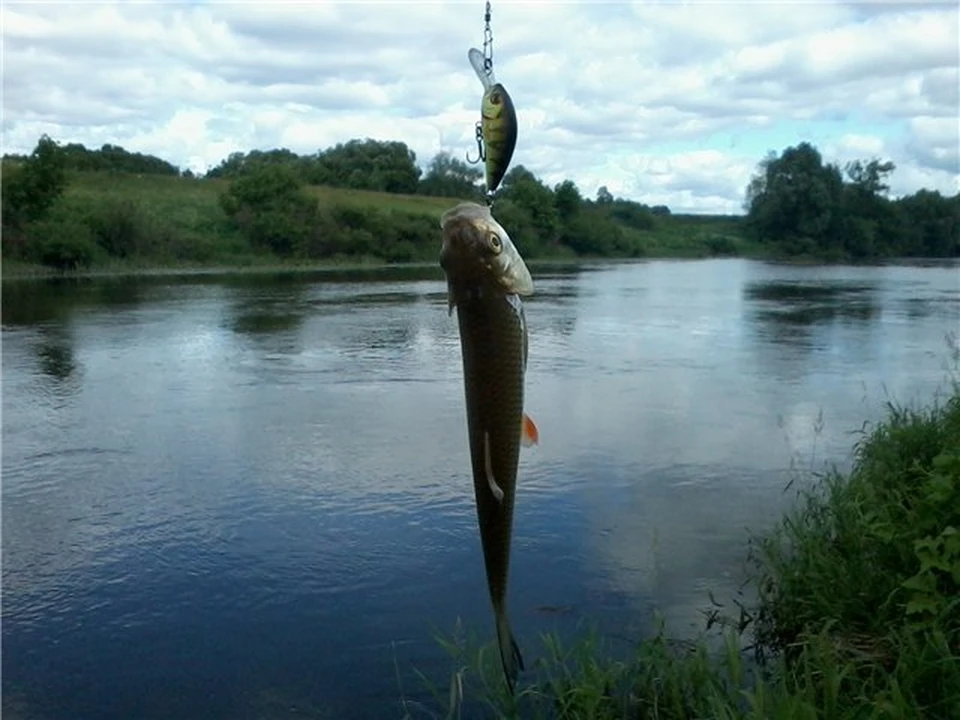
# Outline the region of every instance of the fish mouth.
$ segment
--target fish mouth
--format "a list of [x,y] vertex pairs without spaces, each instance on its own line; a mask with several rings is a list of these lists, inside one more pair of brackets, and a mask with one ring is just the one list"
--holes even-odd
[[482,243],[486,226],[483,222],[470,218],[450,218],[443,224],[443,239],[439,256],[440,265],[451,278],[479,281],[492,270],[491,260],[483,250]]

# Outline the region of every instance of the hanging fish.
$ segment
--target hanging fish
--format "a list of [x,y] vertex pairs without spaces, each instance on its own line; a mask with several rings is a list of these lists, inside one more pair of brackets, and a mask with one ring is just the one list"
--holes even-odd
[[488,207],[466,201],[447,211],[441,220],[443,242],[439,260],[447,279],[449,310],[457,309],[463,365],[468,435],[476,506],[489,593],[494,612],[497,640],[504,674],[509,690],[513,692],[518,674],[524,667],[522,656],[511,629],[506,604],[513,515],[520,449],[539,443],[539,433],[532,419],[524,412],[524,382],[529,341],[521,297],[532,295],[534,288],[529,271],[504,228],[493,217]]
[[468,53],[469,60],[484,88],[481,105],[481,117],[480,126],[482,134],[481,156],[485,163],[485,170],[487,193],[491,194],[495,192],[507,171],[516,145],[518,124],[515,109],[511,98],[502,84],[496,82],[492,66],[488,66],[482,52],[475,48],[471,48]]

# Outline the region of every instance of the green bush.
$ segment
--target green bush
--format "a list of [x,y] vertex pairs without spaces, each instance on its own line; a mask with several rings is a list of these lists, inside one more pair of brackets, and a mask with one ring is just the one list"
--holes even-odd
[[706,239],[705,244],[711,255],[734,256],[738,254],[738,248],[735,240],[727,236],[719,235],[713,235]]
[[41,264],[60,270],[82,269],[91,266],[98,250],[87,225],[75,219],[50,219],[34,223],[30,228],[31,245],[35,248],[36,258]]
[[107,197],[100,203],[89,208],[87,220],[95,240],[111,256],[122,258],[129,258],[137,255],[145,243],[147,234],[144,219],[136,203],[128,199]]
[[311,236],[317,215],[317,201],[304,191],[302,181],[296,171],[288,165],[265,164],[256,167],[233,181],[227,192],[220,196],[221,207],[233,223],[250,241],[253,246],[269,250],[282,257],[291,257],[298,248],[310,245]]

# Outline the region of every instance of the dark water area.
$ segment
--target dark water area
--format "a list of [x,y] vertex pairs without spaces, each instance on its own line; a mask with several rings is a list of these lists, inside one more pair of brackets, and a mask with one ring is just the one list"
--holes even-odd
[[[451,662],[432,634],[451,633],[458,619],[484,642],[494,639],[472,496],[456,318],[449,316],[438,268],[396,270],[4,282],[2,301],[2,681],[4,717],[56,719],[346,717],[400,717],[400,695],[430,702],[416,669],[445,686]],[[585,623],[627,641],[645,636],[659,611],[677,636],[701,628],[709,593],[729,599],[741,586],[748,534],[769,528],[796,496],[791,465],[820,469],[828,462],[845,468],[862,423],[882,418],[885,402],[926,403],[949,386],[948,334],[960,332],[960,266],[947,264],[862,267],[800,267],[736,260],[547,267],[534,271],[537,293],[527,304],[530,344],[527,409],[540,428],[540,444],[521,455],[509,599],[514,628],[529,665],[540,651],[539,633],[575,634]]]

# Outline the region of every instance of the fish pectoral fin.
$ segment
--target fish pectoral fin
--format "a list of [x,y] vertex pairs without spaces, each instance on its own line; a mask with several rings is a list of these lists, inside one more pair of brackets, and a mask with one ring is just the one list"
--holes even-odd
[[493,472],[491,455],[490,450],[490,446],[489,433],[484,432],[484,446],[485,468],[486,475],[489,487],[498,502],[502,504],[504,495],[503,491],[496,482]]
[[537,427],[532,418],[523,412],[521,436],[521,444],[525,447],[529,447],[532,445],[539,444],[539,432]]

